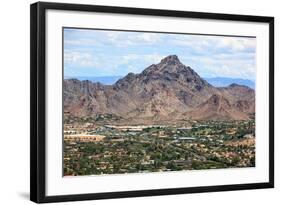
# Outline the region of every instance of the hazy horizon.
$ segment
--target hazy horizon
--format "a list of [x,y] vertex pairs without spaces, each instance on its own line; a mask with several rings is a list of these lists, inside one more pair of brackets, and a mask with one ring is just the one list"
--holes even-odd
[[[255,89],[255,81],[253,81],[249,79],[234,78],[220,77],[207,78],[201,77],[204,79],[209,83],[216,87],[222,87],[227,86],[234,83],[247,86],[251,88]],[[64,76],[64,79],[73,79],[84,80],[88,80],[92,82],[98,82],[107,85],[112,85],[120,79],[126,76]]]

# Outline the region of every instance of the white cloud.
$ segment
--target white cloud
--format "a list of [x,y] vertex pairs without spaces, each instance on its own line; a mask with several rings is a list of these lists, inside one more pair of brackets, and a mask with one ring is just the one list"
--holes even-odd
[[133,54],[129,54],[122,56],[120,62],[123,64],[128,64],[132,61],[137,60],[139,59],[139,55]]
[[124,55],[121,57],[120,64],[132,64],[137,61],[144,62],[149,65],[159,63],[162,58],[164,58],[164,56],[156,53],[152,53],[154,54],[132,54]]
[[132,32],[131,31],[129,35],[127,34],[129,33],[116,31],[115,32],[109,31],[105,31],[103,32],[107,38],[106,40],[110,41],[112,43],[116,46],[120,47],[131,46],[135,46],[147,44],[153,44],[161,41],[161,37],[159,34],[151,33],[146,33]]
[[64,56],[64,62],[67,64],[77,64],[84,67],[91,67],[98,66],[100,65],[100,61],[99,63],[98,58],[93,57],[91,54],[82,52],[69,51],[65,51]]
[[132,40],[136,40],[137,43],[155,43],[161,40],[160,36],[159,34],[151,33],[143,33],[141,34],[137,34],[135,37],[135,39],[130,39]]
[[74,39],[76,40],[70,39],[64,40],[64,45],[67,46],[93,46],[97,45],[97,42],[95,40],[91,39],[82,38],[80,39]]
[[155,53],[150,55],[145,55],[144,57],[144,61],[151,64],[156,64],[160,62],[165,56],[158,54]]
[[235,51],[241,51],[247,49],[254,49],[256,45],[256,41],[255,38],[243,38],[235,37],[237,38],[229,37],[225,37],[218,43],[218,47],[223,47],[230,48]]
[[213,36],[197,35],[199,36],[191,35],[186,35],[181,36],[176,36],[171,42],[171,44],[187,47],[194,50],[195,51],[199,52],[203,52],[205,53],[209,51],[224,52],[222,51],[228,50],[228,52],[234,51],[237,52],[250,50],[254,50],[256,45],[256,39],[254,38],[231,37],[217,36]]
[[215,43],[216,39],[211,37],[206,36],[202,36],[198,35],[197,36],[193,35],[182,35],[180,36],[175,36],[174,40],[173,40],[169,43],[179,46],[186,46],[192,49],[195,49],[199,51],[204,51],[204,49],[211,46]]
[[107,36],[107,40],[108,40],[115,43],[119,43],[122,37],[121,36],[120,32],[114,32],[106,31],[105,33],[104,31],[106,38]]
[[205,77],[229,77],[240,78],[255,79],[255,69],[256,67],[254,58],[247,58],[245,59],[233,56],[233,57],[226,55],[225,59],[221,56],[217,57],[213,56],[204,56],[198,57],[194,56],[186,57],[182,59],[184,63],[188,64],[197,72]]

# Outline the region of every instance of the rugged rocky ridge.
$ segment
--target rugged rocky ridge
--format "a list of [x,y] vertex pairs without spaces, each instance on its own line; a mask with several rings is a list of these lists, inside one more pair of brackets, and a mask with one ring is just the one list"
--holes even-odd
[[242,110],[236,109],[235,104],[233,106],[230,102],[230,101],[220,94],[213,94],[211,97],[201,104],[195,108],[190,112],[185,113],[186,116],[192,119],[199,120],[230,120],[228,119],[235,120],[243,120],[248,119],[248,117],[247,113],[243,112]]
[[255,91],[248,87],[235,84],[222,88],[217,88],[211,85],[203,79],[191,68],[182,64],[176,55],[171,55],[161,60],[161,62],[150,66],[138,74],[130,73],[123,78],[119,80],[113,85],[106,85],[73,79],[64,80],[64,112],[76,116],[95,116],[101,114],[113,114],[134,122],[154,122],[183,119],[202,119],[225,120],[248,119],[250,115],[255,112]]

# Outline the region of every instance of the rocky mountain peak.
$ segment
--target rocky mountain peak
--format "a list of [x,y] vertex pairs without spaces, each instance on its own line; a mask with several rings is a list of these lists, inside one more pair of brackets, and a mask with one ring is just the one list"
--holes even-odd
[[153,64],[144,70],[141,74],[144,75],[165,75],[170,74],[174,75],[187,74],[192,75],[197,74],[188,66],[186,66],[180,62],[179,57],[178,59],[177,55],[169,55],[161,60],[158,64]]
[[170,55],[166,57],[161,60],[160,64],[165,64],[172,65],[181,64],[181,63],[177,55]]
[[159,86],[165,85],[171,87],[172,83],[174,87],[179,87],[183,86],[190,89],[194,91],[200,91],[207,87],[213,87],[199,76],[192,68],[181,63],[177,55],[169,55],[161,60],[158,64],[153,64],[143,70],[140,74],[136,74],[130,73],[123,78],[119,80],[115,83],[115,88],[118,89],[122,87],[130,87],[132,86],[140,88],[143,84],[156,86],[157,82]]
[[248,119],[248,114],[255,113],[255,91],[247,86],[232,84],[227,87],[222,87],[218,88],[211,85],[197,74],[192,68],[181,63],[179,59],[176,55],[169,55],[157,63],[151,65],[138,74],[129,73],[112,85],[105,85],[88,81],[80,81],[76,79],[72,79],[64,80],[64,105],[65,111],[70,113],[75,116],[92,116],[101,113],[113,114],[124,118],[128,118],[128,123],[132,119],[150,122],[149,119],[166,120],[166,117],[176,114],[178,119],[206,119],[210,120],[231,119]]

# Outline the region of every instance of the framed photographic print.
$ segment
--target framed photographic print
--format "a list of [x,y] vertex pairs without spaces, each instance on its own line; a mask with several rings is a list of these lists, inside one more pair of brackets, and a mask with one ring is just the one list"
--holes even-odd
[[31,166],[30,199],[37,203],[98,199],[206,192],[266,188],[274,188],[274,17],[221,14],[165,10],[40,2],[31,5]]

